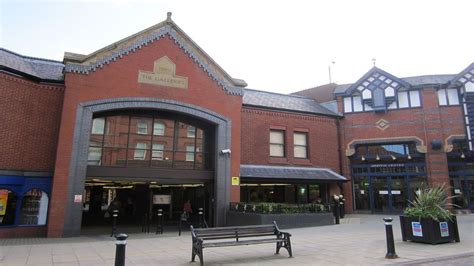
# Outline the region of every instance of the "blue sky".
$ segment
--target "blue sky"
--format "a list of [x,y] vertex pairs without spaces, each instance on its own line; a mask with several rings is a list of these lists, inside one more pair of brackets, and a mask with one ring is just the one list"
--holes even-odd
[[0,0],[0,46],[18,53],[30,56],[61,60],[65,51],[88,54],[119,40],[164,20],[168,11],[173,12],[173,20],[202,48],[233,77],[246,80],[250,88],[285,93],[304,89],[329,82],[327,66],[331,65],[333,81],[341,83],[353,83],[373,66],[372,58],[376,58],[377,66],[399,77],[433,74],[451,74],[458,73],[474,61],[474,30],[473,25],[474,1],[375,0],[289,1],[258,1],[252,0],[228,1],[206,0],[197,1],[105,0],[58,0],[46,1]]

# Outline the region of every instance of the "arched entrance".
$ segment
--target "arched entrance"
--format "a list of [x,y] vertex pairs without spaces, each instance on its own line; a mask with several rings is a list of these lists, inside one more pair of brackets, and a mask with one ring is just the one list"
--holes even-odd
[[[98,173],[88,169],[88,158],[93,117],[100,113],[133,110],[142,110],[161,111],[168,114],[175,114],[189,121],[194,120],[207,124],[212,132],[213,139],[212,152],[215,156],[213,158],[213,207],[214,213],[212,219],[214,225],[225,225],[225,212],[229,202],[229,191],[230,159],[225,156],[220,156],[220,150],[230,148],[231,138],[230,134],[231,124],[230,120],[212,111],[196,106],[176,101],[150,98],[118,98],[82,103],[77,110],[72,153],[68,186],[68,199],[74,199],[76,195],[82,195],[84,191],[84,186],[88,176],[93,176]],[[64,230],[64,236],[74,236],[80,234],[83,207],[82,203],[68,201],[66,208]],[[137,171],[126,167],[115,172],[127,173],[130,178],[141,176],[151,182],[159,182],[159,178],[155,176],[157,172],[153,169],[145,169],[137,174]],[[169,168],[167,174],[173,178],[177,178],[182,175],[184,170]],[[143,156],[143,145],[134,149],[133,156]],[[151,149],[150,160],[138,160],[142,163],[146,161],[152,164],[153,151]],[[183,151],[183,156],[191,156],[191,151]],[[110,180],[114,174],[114,169],[109,169]],[[160,151],[157,147],[154,155],[159,156]],[[136,160],[130,160],[134,164]],[[176,151],[173,156],[180,152]],[[156,130],[160,130],[158,125]]]

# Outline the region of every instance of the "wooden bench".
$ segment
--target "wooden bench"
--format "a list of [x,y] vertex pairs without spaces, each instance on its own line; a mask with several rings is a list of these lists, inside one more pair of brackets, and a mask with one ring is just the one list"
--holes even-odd
[[285,248],[288,252],[290,257],[292,257],[292,252],[290,239],[291,235],[290,233],[280,231],[275,221],[273,224],[266,225],[244,226],[225,227],[203,228],[194,228],[191,225],[192,243],[192,262],[194,262],[196,254],[199,257],[201,266],[203,263],[203,248],[219,247],[234,246],[260,244],[271,243],[276,243],[276,254],[278,254],[281,247]]

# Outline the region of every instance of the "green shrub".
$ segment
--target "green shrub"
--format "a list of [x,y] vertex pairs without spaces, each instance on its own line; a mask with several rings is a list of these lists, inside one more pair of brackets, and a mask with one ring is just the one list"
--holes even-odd
[[446,187],[444,184],[441,186],[437,186],[431,187],[424,185],[421,187],[415,198],[410,207],[406,208],[404,212],[406,216],[422,218],[430,218],[437,221],[442,220],[452,219],[453,214],[451,212],[448,208],[448,206],[453,204],[448,204],[448,199],[453,197],[448,197],[446,191]]
[[231,210],[239,212],[253,213],[272,214],[276,214],[303,213],[312,213],[329,212],[329,208],[322,204],[313,203],[309,204],[294,204],[272,203],[251,203],[239,202],[237,203],[231,203]]

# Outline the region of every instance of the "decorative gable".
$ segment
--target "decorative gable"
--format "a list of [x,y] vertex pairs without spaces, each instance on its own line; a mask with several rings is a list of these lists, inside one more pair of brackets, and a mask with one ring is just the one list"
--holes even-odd
[[360,79],[349,87],[346,92],[350,95],[360,95],[364,104],[365,104],[375,111],[386,111],[389,105],[396,100],[397,92],[401,89],[409,89],[411,85],[408,83],[376,67],[374,67]]
[[65,72],[82,74],[86,75],[90,73],[98,70],[152,43],[166,37],[172,40],[212,79],[229,94],[234,95],[243,95],[242,87],[248,86],[245,81],[232,78],[184,33],[171,19],[171,13],[168,13],[167,20],[134,35],[128,37],[116,43],[112,44],[89,55],[81,55],[69,53],[65,53]]

